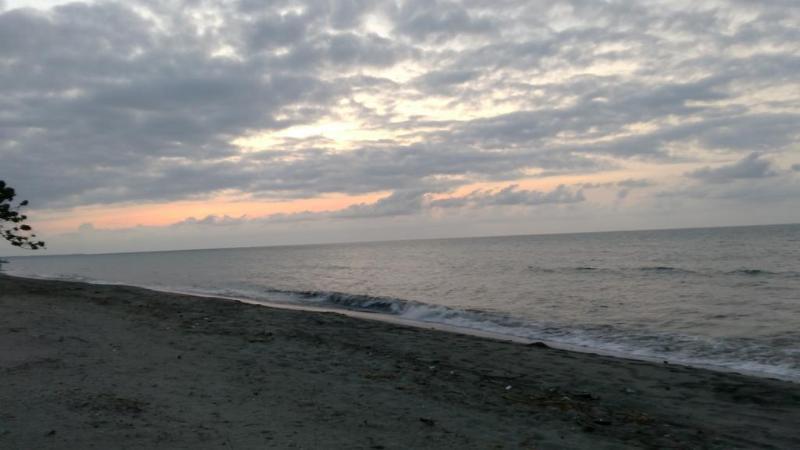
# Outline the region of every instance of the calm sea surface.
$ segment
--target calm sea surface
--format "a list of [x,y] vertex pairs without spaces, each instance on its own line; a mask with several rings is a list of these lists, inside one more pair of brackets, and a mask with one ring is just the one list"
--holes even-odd
[[800,381],[800,225],[773,226],[437,240],[73,256],[46,256],[11,258],[2,270],[16,275],[130,284],[159,289],[226,296],[252,300],[367,311],[422,322],[435,323],[569,345],[635,357],[739,370]]

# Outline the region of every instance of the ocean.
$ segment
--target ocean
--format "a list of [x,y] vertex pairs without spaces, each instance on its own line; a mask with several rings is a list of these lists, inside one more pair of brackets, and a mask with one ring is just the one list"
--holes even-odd
[[411,323],[439,325],[469,333],[476,332],[547,343],[577,350],[742,372],[800,382],[800,225],[765,226],[475,238],[88,255],[9,257],[1,269],[11,275],[133,285],[162,290],[234,298],[259,303],[366,312],[377,318],[396,318]]

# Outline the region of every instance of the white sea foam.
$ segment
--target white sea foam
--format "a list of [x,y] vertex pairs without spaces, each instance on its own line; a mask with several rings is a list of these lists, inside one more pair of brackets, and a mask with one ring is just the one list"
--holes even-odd
[[[597,330],[559,327],[553,324],[526,321],[506,315],[484,311],[463,310],[411,301],[332,292],[240,289],[204,289],[180,287],[138,286],[158,291],[223,298],[267,306],[290,307],[294,309],[337,311],[344,313],[360,312],[357,317],[391,321],[413,326],[433,325],[450,331],[524,342],[544,342],[551,346],[577,351],[598,353],[613,356],[706,368],[714,370],[732,371],[800,382],[800,367],[779,363],[773,364],[735,358],[739,352],[720,341],[711,341],[695,336],[679,336],[663,333],[653,335],[633,334],[628,330],[616,330],[605,326]],[[39,275],[33,276],[5,271],[10,274],[32,278],[116,285],[121,284],[72,275]],[[751,347],[750,353],[758,354],[760,349]],[[800,351],[800,349],[790,349],[786,354]]]
[[12,258],[3,268],[19,275],[50,274],[52,278],[131,285],[301,309],[329,310],[375,319],[528,342],[541,341],[570,349],[752,373],[800,381],[800,338],[797,293],[800,289],[800,247],[786,244],[798,240],[800,225],[735,229],[692,230],[544,237],[534,236],[284,248],[265,248],[103,255]]

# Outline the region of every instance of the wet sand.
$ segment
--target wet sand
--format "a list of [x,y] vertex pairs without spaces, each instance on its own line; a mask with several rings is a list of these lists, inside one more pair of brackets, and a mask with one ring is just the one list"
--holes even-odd
[[138,288],[0,277],[0,449],[93,448],[233,448],[353,448],[376,449],[439,448],[481,449],[502,448],[800,448],[800,384],[666,364],[649,363],[395,325],[334,314],[276,309],[223,300],[161,293]]

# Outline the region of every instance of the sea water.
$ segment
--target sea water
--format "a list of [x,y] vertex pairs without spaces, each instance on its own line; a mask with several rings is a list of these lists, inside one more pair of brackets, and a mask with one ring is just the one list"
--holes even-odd
[[2,268],[7,273],[25,276],[127,284],[172,291],[230,297],[251,301],[371,312],[377,317],[393,317],[422,324],[438,324],[466,331],[478,331],[637,358],[740,371],[800,381],[800,225],[495,237],[320,245],[89,255],[13,257]]

